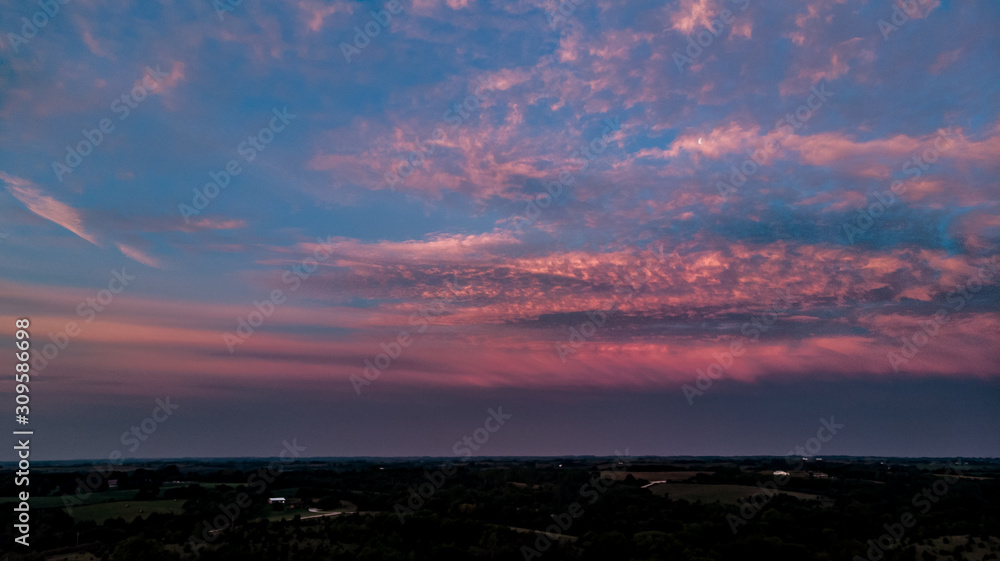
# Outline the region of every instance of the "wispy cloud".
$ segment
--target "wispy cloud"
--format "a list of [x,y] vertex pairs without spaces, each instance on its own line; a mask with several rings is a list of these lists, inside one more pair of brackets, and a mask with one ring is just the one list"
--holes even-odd
[[41,217],[51,221],[72,232],[81,238],[95,245],[101,246],[96,235],[85,228],[83,217],[79,211],[65,204],[46,194],[39,188],[27,180],[12,176],[4,172],[0,172],[0,178],[5,182],[7,190],[20,201],[32,212]]

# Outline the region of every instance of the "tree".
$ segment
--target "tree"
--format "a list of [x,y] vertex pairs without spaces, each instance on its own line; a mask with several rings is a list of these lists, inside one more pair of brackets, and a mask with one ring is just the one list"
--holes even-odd
[[171,553],[159,542],[138,537],[133,537],[127,539],[117,546],[111,555],[108,561],[131,561],[140,559],[144,561],[173,561],[177,559],[175,555]]

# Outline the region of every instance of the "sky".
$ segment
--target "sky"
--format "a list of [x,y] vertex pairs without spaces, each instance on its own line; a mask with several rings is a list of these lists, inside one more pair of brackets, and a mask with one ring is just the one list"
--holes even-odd
[[[0,14],[0,346],[14,352],[17,318],[31,320],[30,422],[36,459],[228,456],[274,456],[294,438],[309,456],[460,456],[469,437],[476,455],[780,455],[805,446],[810,455],[1000,456],[1000,79],[1000,4],[985,0],[699,0],[612,2],[606,0],[201,2],[82,0],[27,3],[2,0]],[[4,409],[13,416],[14,382],[3,383]]]

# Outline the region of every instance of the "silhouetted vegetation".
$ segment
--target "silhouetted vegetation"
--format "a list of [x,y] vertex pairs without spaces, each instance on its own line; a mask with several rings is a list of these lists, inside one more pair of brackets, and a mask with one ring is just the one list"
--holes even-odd
[[[90,473],[85,466],[54,464],[32,469],[31,554],[12,549],[13,509],[3,508],[4,548],[15,559],[41,559],[58,554],[69,559],[89,553],[103,560],[408,560],[470,559],[621,560],[839,560],[879,558],[886,560],[997,559],[1000,547],[1000,462],[966,461],[955,469],[940,461],[918,459],[869,461],[841,458],[807,462],[792,470],[784,458],[637,459],[615,474],[613,458],[507,459],[464,461],[450,477],[437,472],[443,461],[308,460],[286,466],[265,485],[254,479],[268,462],[194,461],[117,467],[87,494],[78,488]],[[11,497],[10,476],[0,490]],[[283,504],[268,503],[276,495],[285,499]],[[790,472],[785,479],[772,474],[778,470]],[[64,496],[76,497],[66,510]]]

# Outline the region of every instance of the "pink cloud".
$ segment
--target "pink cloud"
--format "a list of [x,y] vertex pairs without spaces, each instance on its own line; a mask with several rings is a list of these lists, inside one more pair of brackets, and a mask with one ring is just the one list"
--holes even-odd
[[214,217],[204,217],[199,219],[192,221],[190,225],[180,225],[178,226],[181,231],[190,232],[205,230],[225,230],[246,228],[247,224],[245,220],[239,219],[229,219]]
[[670,14],[670,22],[673,28],[685,34],[690,34],[697,29],[708,28],[711,21],[715,16],[717,12],[717,8],[712,0],[680,0],[679,7]]
[[138,262],[154,268],[163,268],[162,261],[137,248],[120,243],[116,243],[116,245],[121,252],[126,256]]
[[939,74],[943,71],[957,62],[961,58],[964,53],[964,47],[960,47],[940,54],[930,67],[931,74]]
[[79,211],[43,193],[39,188],[29,181],[0,172],[0,179],[6,183],[8,191],[32,212],[41,217],[51,221],[72,232],[86,241],[99,246],[96,235],[85,228],[82,216]]
[[297,3],[297,7],[307,22],[307,26],[311,32],[318,32],[323,29],[325,20],[331,16],[342,14],[341,18],[347,18],[353,14],[356,6],[354,3],[341,1],[329,2],[318,2],[314,0],[304,0]]
[[[179,83],[185,79],[185,74],[186,64],[179,61],[175,61],[170,64],[169,70],[166,76],[154,82],[153,86],[149,89],[153,94],[163,95],[176,87]],[[136,81],[134,85],[137,87],[144,84],[144,80],[146,76]]]
[[103,47],[93,35],[91,27],[86,18],[77,16],[73,18],[81,33],[83,42],[88,48],[92,54],[105,58],[114,59],[114,57],[108,50]]

